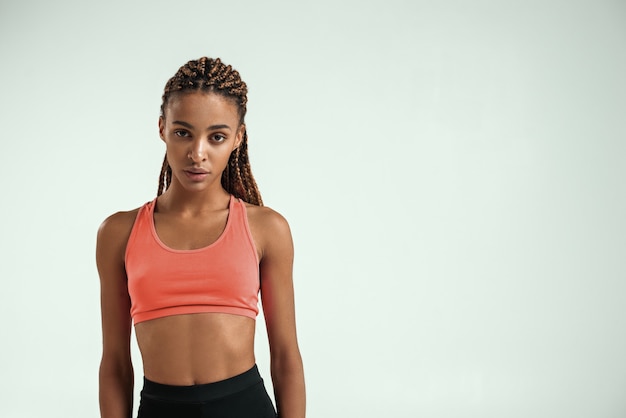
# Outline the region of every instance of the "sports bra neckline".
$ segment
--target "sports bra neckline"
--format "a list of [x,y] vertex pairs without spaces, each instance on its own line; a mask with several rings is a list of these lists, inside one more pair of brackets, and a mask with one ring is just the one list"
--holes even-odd
[[161,240],[156,230],[154,215],[154,210],[156,205],[157,197],[150,203],[149,211],[150,229],[153,236],[160,247],[167,251],[175,253],[195,253],[205,251],[219,244],[227,234],[231,227],[233,216],[233,210],[236,199],[231,193],[228,208],[228,214],[226,224],[223,230],[216,240],[209,244],[200,248],[188,249],[176,249],[169,246]]

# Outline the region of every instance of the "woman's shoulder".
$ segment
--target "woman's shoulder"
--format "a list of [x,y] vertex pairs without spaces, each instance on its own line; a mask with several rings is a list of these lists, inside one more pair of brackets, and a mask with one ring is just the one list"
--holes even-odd
[[268,232],[289,232],[289,224],[285,217],[275,210],[266,206],[259,206],[247,203],[245,203],[249,221],[252,226],[265,230]]
[[119,211],[107,217],[101,224],[98,231],[98,240],[113,243],[115,242],[126,241],[130,235],[133,226],[138,213],[141,207],[140,207],[126,211]]
[[248,221],[252,235],[260,252],[260,258],[264,259],[271,254],[288,255],[293,252],[293,247],[291,231],[287,220],[278,212],[268,207],[246,204],[248,217]]

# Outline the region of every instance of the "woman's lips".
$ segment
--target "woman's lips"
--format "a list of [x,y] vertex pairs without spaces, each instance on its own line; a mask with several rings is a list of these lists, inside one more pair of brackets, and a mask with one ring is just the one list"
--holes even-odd
[[209,172],[203,169],[187,169],[189,170],[184,170],[184,172],[188,178],[192,180],[193,181],[202,181],[208,176]]

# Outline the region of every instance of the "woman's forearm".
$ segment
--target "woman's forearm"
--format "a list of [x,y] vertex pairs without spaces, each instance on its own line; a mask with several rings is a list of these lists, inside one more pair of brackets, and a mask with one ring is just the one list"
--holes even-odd
[[125,367],[111,367],[103,362],[100,367],[99,380],[99,394],[100,412],[102,418],[130,418],[132,414],[134,378],[131,364]]
[[299,355],[284,359],[272,359],[271,371],[277,409],[279,418],[304,418],[306,402],[304,375],[302,361]]

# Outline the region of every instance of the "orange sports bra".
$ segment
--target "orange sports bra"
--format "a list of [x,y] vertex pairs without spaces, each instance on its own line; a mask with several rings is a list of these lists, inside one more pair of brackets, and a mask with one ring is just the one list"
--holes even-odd
[[224,230],[218,239],[210,245],[199,249],[187,250],[178,250],[167,247],[159,238],[156,232],[153,215],[156,199],[143,205],[139,211],[128,240],[125,256],[125,262],[131,306],[131,316],[135,324],[145,321],[172,315],[214,312],[241,315],[255,319],[258,313],[259,271],[259,261],[248,223],[245,203],[231,195],[227,222]]

